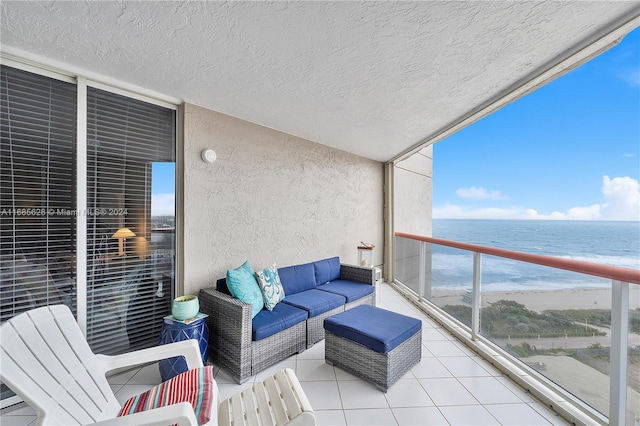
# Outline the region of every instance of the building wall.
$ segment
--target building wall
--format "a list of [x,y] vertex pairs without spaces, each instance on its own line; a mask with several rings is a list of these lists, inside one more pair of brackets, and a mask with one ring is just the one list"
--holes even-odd
[[[394,225],[395,231],[427,236],[432,236],[432,204],[433,174],[433,146],[431,145],[422,149],[408,158],[396,163],[394,170]],[[413,289],[417,290],[419,260],[419,242],[395,238],[395,248],[394,277]]]
[[[248,259],[255,269],[262,268],[274,262],[280,267],[338,255],[343,263],[357,263],[357,246],[360,241],[371,241],[378,247],[374,252],[374,263],[382,264],[383,220],[383,164],[193,105],[185,104],[183,110],[184,145],[183,149],[184,237],[184,293],[196,293],[201,288],[213,285],[230,268],[235,268]],[[213,148],[219,157],[215,163],[207,164],[200,159],[201,149]]]

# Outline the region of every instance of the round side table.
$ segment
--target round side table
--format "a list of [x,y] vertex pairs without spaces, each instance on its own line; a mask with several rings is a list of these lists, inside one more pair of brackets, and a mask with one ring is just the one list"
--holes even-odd
[[[183,322],[166,318],[164,320],[160,336],[160,345],[191,339],[195,339],[198,343],[203,362],[206,365],[208,357],[208,329],[205,316],[187,324]],[[181,356],[162,360],[158,363],[162,381],[166,381],[179,374],[188,370],[185,358]]]

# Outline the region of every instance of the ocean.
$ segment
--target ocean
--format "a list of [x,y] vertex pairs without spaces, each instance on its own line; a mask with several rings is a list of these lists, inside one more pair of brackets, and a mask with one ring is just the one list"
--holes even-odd
[[[433,219],[433,237],[518,251],[635,269],[640,269],[640,222],[571,221],[491,220]],[[581,287],[610,287],[611,280],[490,256],[482,255],[482,286],[484,291],[545,290]],[[472,254],[465,251],[434,245],[432,257],[432,283],[444,289],[469,289],[472,275]]]

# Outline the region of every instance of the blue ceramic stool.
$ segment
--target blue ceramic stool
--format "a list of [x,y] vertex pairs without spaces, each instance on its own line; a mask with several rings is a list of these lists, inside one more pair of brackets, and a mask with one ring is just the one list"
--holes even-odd
[[[198,343],[203,362],[206,365],[208,357],[208,328],[206,322],[206,318],[202,318],[188,324],[168,319],[165,319],[163,325],[160,336],[160,345],[191,339],[195,339]],[[179,374],[188,370],[184,357],[175,357],[159,361],[159,368],[162,380],[166,381]]]

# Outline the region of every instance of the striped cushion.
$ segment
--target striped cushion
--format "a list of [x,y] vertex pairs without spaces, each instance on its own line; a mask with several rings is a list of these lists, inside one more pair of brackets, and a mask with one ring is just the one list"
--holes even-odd
[[210,419],[211,408],[214,403],[214,389],[213,366],[206,366],[182,373],[139,395],[131,398],[124,404],[120,411],[119,416],[124,416],[160,407],[188,401],[193,407],[197,421],[201,425],[206,424]]

